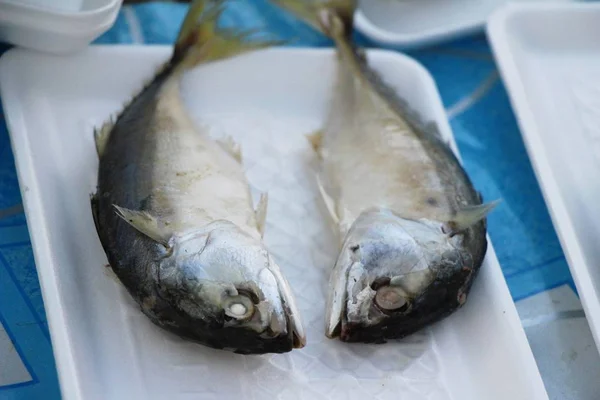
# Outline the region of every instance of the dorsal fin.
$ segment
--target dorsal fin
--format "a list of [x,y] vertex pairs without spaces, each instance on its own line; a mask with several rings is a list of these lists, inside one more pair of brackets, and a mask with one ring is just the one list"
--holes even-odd
[[235,159],[240,163],[242,163],[242,154],[240,145],[230,136],[220,139],[216,140],[219,145],[228,153]]
[[453,236],[460,232],[465,230],[484,219],[500,202],[500,199],[492,202],[463,208],[455,213],[450,220],[445,222],[444,231],[451,236]]
[[316,178],[317,180],[317,184],[321,197],[332,220],[336,225],[339,225],[341,221],[336,209],[335,202],[331,197],[326,191],[323,185],[320,175],[317,174]]

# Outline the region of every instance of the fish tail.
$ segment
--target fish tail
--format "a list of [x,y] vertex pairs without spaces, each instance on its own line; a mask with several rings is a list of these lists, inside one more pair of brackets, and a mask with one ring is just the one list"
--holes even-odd
[[284,9],[294,14],[305,22],[332,39],[345,39],[351,35],[353,26],[353,18],[357,5],[357,0],[270,0],[275,4]]
[[183,22],[175,44],[173,53],[170,63],[174,68],[189,69],[201,63],[223,59],[247,52],[281,44],[281,41],[251,39],[257,32],[256,30],[238,31],[240,30],[222,28],[217,26],[219,18],[225,10],[226,0],[194,0],[191,4]]

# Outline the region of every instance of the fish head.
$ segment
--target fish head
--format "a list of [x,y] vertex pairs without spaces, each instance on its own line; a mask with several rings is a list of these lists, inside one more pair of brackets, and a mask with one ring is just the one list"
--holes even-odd
[[461,249],[459,235],[452,237],[444,233],[440,223],[404,219],[392,213],[379,210],[365,212],[360,215],[349,230],[331,276],[326,323],[326,333],[329,338],[339,336],[342,341],[383,343],[388,339],[400,338],[415,332],[450,313],[464,303],[472,278],[471,259]]
[[174,237],[171,241],[171,254],[161,264],[160,292],[178,312],[177,318],[173,318],[170,322],[176,332],[191,339],[213,347],[246,354],[261,353],[280,353],[303,347],[305,343],[305,336],[297,308],[289,286],[283,277],[274,261],[258,239],[246,233],[230,222],[223,221],[211,224],[206,230]]

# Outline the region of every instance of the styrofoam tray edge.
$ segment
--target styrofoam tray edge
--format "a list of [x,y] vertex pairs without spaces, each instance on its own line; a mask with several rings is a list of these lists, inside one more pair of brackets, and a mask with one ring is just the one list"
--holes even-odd
[[567,10],[577,7],[583,8],[593,6],[589,4],[532,4],[518,5],[509,3],[494,12],[488,21],[486,31],[503,81],[506,86],[510,102],[515,114],[535,175],[539,182],[542,193],[560,242],[564,252],[577,289],[580,294],[580,299],[598,349],[600,350],[600,302],[593,286],[590,274],[586,268],[578,267],[586,264],[582,249],[579,245],[575,231],[560,193],[558,185],[552,174],[549,161],[545,153],[541,136],[532,111],[526,97],[525,88],[519,75],[518,68],[508,43],[509,39],[506,32],[506,24],[511,17],[520,10],[552,9],[561,10]]
[[[61,305],[61,297],[58,289],[59,285],[52,269],[45,267],[51,258],[50,244],[47,239],[49,231],[44,218],[43,206],[39,197],[31,194],[39,188],[32,166],[29,140],[26,135],[13,135],[9,134],[24,210],[28,224],[28,229],[35,263],[42,294],[52,346],[59,351],[54,351],[55,362],[62,395],[66,400],[83,398],[78,382],[74,358],[69,345],[69,335]],[[24,130],[23,116],[18,107],[2,99],[2,106],[6,115],[13,115],[17,117],[5,119],[8,132],[16,132]],[[12,91],[11,87],[15,81],[6,77],[10,62],[18,49],[10,49],[0,60],[0,99],[4,98],[1,94]]]

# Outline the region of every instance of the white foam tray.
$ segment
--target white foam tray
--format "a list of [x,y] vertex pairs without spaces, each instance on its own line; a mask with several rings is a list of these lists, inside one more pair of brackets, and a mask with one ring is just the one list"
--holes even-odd
[[600,193],[600,42],[600,4],[583,4],[510,6],[498,11],[489,21],[488,34],[522,132],[525,143],[568,262],[596,343],[600,347],[600,211],[598,205]]
[[[494,10],[508,2],[510,0],[360,0],[360,6],[356,14],[356,28],[372,40],[381,44],[396,46],[407,49],[422,46],[431,45],[477,32],[483,29],[486,20]],[[515,2],[561,2],[573,0],[511,0]]]
[[82,49],[110,28],[115,21],[123,0],[0,0],[0,41],[40,51],[58,54],[72,53]]
[[[315,158],[304,135],[318,128],[325,117],[336,57],[330,49],[272,49],[196,69],[184,77],[183,96],[195,121],[211,126],[214,136],[230,134],[241,144],[253,194],[269,190],[270,200],[265,240],[296,293],[308,334],[308,346],[285,355],[242,356],[187,343],[155,327],[138,310],[120,284],[107,273],[106,258],[96,235],[89,205],[89,195],[95,188],[97,162],[91,131],[133,94],[171,52],[169,47],[93,47],[74,57],[59,58],[13,49],[0,60],[0,89],[11,137],[62,388],[65,399],[354,399],[442,399],[531,400],[548,398],[491,245],[467,306],[441,323],[402,341],[384,345],[344,344],[324,337],[324,308],[328,276],[338,250],[320,206],[313,173]],[[395,52],[371,51],[372,64],[428,119],[436,120],[445,138],[453,139],[437,89],[430,75],[416,62]]]

